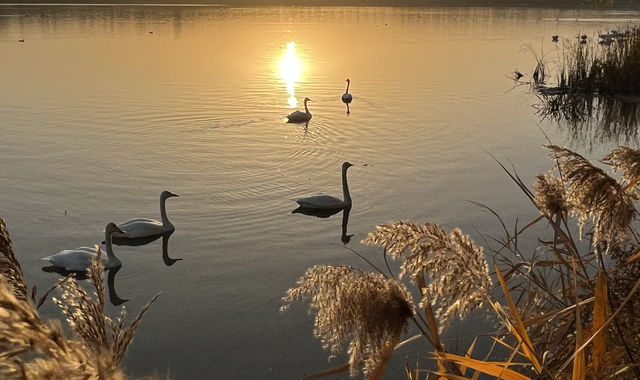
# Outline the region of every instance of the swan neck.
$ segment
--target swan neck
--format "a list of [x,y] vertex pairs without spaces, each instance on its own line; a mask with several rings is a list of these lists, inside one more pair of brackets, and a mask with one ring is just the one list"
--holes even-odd
[[167,216],[165,202],[166,204],[166,198],[161,198],[160,202],[160,206],[161,218],[163,225],[165,228],[171,226],[172,226],[171,222],[169,221]]
[[307,102],[307,100],[304,101],[305,113],[309,114],[310,113],[308,109]]
[[108,261],[106,265],[107,268],[110,268],[115,267],[121,265],[121,264],[118,258],[117,258],[113,252],[112,243],[112,239],[111,232],[107,232],[105,238],[105,248],[107,255]]
[[346,87],[345,94],[348,94],[350,83],[351,82],[347,81],[347,85]]
[[347,180],[347,167],[344,167],[342,171],[342,179],[343,195],[344,203],[347,205],[351,205],[352,200],[349,191]]

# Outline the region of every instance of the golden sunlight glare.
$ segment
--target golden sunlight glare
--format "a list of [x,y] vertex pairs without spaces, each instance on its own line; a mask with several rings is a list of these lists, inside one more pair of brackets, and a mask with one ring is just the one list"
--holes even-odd
[[280,60],[280,77],[285,81],[287,92],[289,96],[288,101],[288,106],[293,107],[297,106],[297,101],[295,97],[295,84],[300,78],[302,70],[302,64],[295,51],[295,42],[289,42],[287,45],[287,50]]

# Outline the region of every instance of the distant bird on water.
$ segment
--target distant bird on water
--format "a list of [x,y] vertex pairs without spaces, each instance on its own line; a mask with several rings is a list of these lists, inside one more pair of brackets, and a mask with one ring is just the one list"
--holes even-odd
[[345,92],[342,96],[342,100],[343,102],[348,104],[348,103],[352,102],[353,97],[352,96],[349,92],[350,79],[346,78],[347,86]]
[[515,77],[515,80],[519,80],[520,78],[524,76],[524,74],[523,74],[517,69],[515,69],[514,73],[513,73]]
[[559,36],[557,35],[553,35],[552,38],[552,42],[558,42]]
[[19,39],[18,42],[23,43],[26,41],[23,39]]
[[289,123],[304,123],[309,121],[312,117],[311,113],[309,111],[307,104],[308,101],[311,101],[311,99],[305,97],[304,102],[305,112],[304,112],[297,110],[288,115],[287,118]]

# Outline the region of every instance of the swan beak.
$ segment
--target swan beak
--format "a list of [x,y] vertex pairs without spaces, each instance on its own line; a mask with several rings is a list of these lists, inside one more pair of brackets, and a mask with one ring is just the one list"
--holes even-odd
[[169,194],[173,197],[179,197],[180,195],[173,193]]
[[116,226],[115,229],[114,233],[115,232],[117,232],[122,234],[126,234],[126,232],[121,229],[120,228]]

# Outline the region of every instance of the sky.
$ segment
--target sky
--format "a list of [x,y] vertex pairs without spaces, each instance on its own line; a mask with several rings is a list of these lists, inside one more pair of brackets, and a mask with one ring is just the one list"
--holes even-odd
[[[330,6],[353,5],[382,6],[505,6],[534,6],[570,8],[593,8],[596,0],[497,0],[0,0],[0,4],[7,3],[76,3],[101,4],[142,3],[147,4],[151,3],[164,4],[218,4],[234,6],[286,5],[309,6]],[[640,6],[640,0],[614,0],[614,7],[629,7]]]

